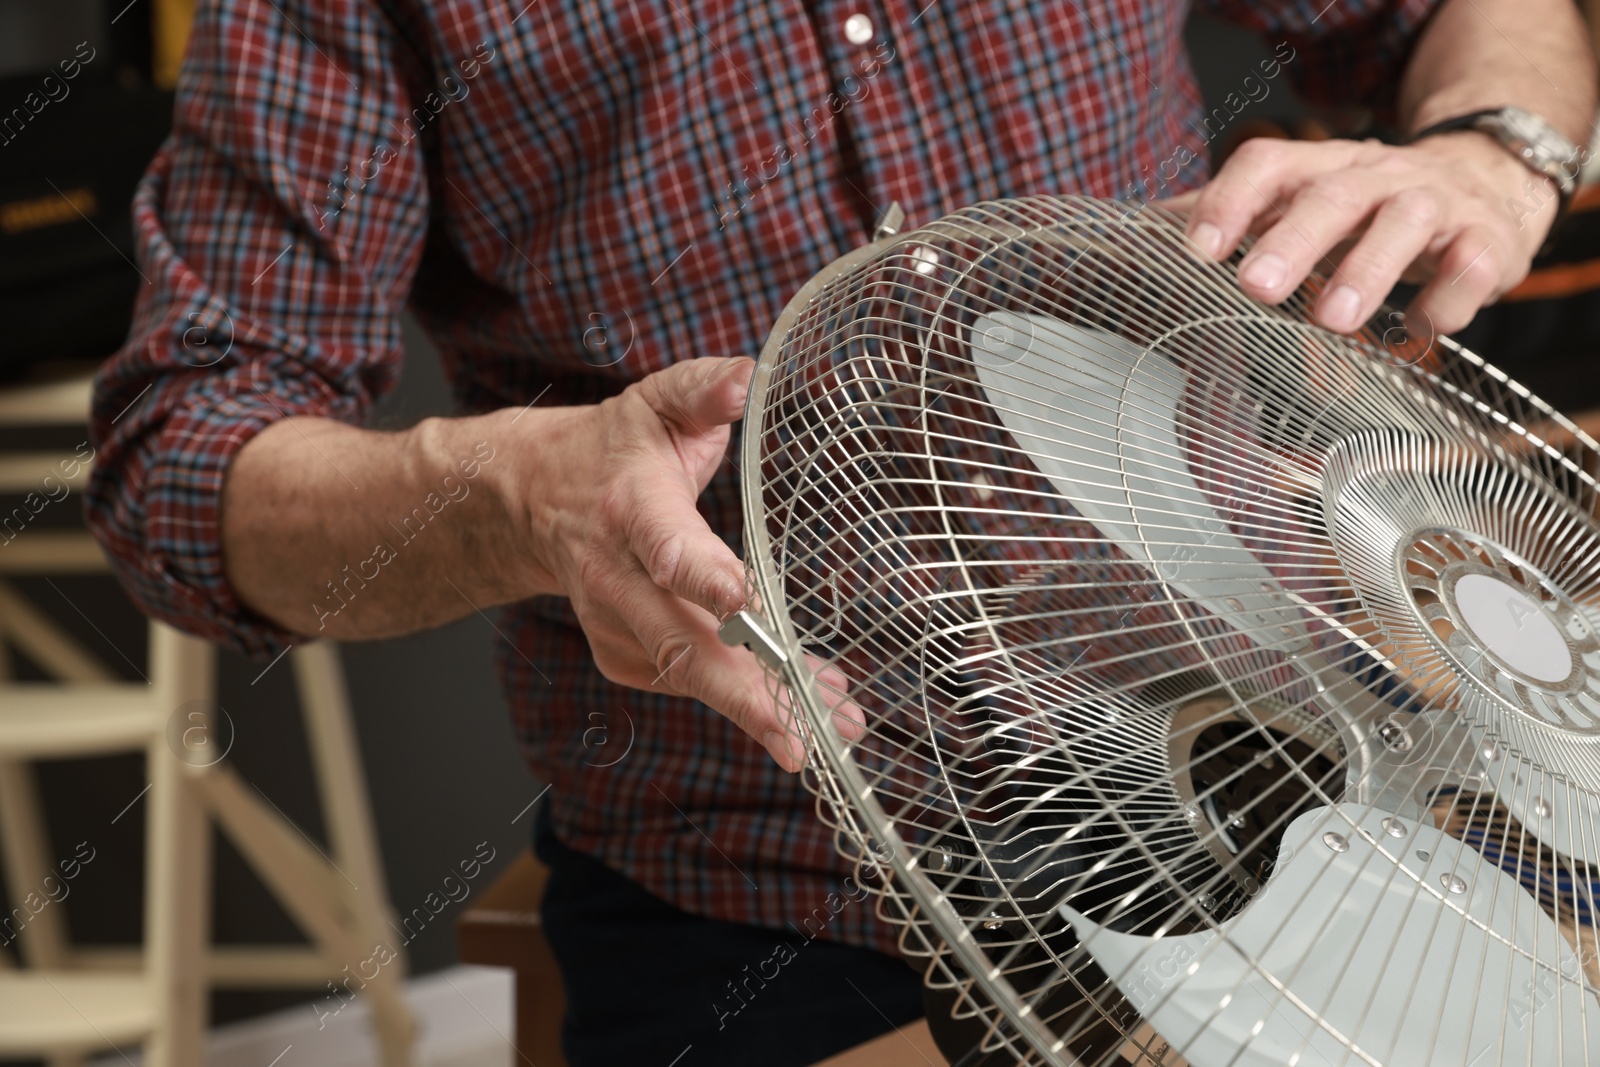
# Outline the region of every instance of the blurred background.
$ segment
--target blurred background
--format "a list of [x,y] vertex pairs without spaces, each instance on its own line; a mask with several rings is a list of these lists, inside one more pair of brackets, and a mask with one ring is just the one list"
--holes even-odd
[[[0,0],[0,394],[81,377],[122,343],[137,285],[128,204],[143,167],[164,137],[192,4],[178,0]],[[494,853],[479,884],[486,885],[526,848],[537,784],[522,766],[490,663],[498,633],[477,616],[429,634],[340,648],[390,902],[403,915],[422,903],[464,859]],[[1600,218],[1591,189],[1578,201],[1567,229],[1528,283],[1481,317],[1460,339],[1572,412],[1600,407],[1600,300]],[[142,936],[145,772],[142,755],[130,754],[36,763],[52,855],[71,856],[79,842],[92,842],[96,857],[73,882],[65,912],[73,941],[137,946]],[[288,821],[322,849],[329,841],[289,667],[252,663],[226,651],[220,655],[216,701],[234,726],[229,761]],[[148,650],[147,627],[108,575],[38,573],[5,577],[17,593],[126,680],[137,681]],[[225,838],[216,838],[213,932],[215,942],[295,943],[299,929]],[[1219,158],[1246,136],[1383,135],[1363,113],[1320,113],[1297,99],[1284,79],[1211,146]],[[373,424],[398,426],[451,410],[448,392],[427,337],[407,321],[405,368],[398,390],[373,413]],[[1269,54],[1262,42],[1213,20],[1196,16],[1189,29],[1191,51],[1210,107],[1236,88],[1237,73]],[[304,1004],[318,994],[304,989],[217,991],[211,1019],[221,1025]],[[407,945],[414,976],[441,972],[459,962],[453,914],[446,909]],[[73,451],[86,437],[81,426],[0,426],[0,456]],[[25,683],[47,677],[25,649],[0,638],[0,672]],[[44,509],[33,521],[41,532],[82,526],[75,504]],[[18,106],[69,56],[78,59],[78,75],[52,83],[39,110]],[[0,914],[19,906],[0,879]],[[19,505],[15,494],[0,497],[0,516]]]

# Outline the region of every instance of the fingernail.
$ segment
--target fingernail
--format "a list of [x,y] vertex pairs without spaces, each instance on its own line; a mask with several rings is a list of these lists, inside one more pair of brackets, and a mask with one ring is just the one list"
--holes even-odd
[[738,384],[734,387],[734,397],[737,403],[743,403],[748,395],[748,382],[747,371],[742,367],[741,363],[736,361],[730,365],[730,369],[726,373],[727,380],[736,380]]
[[1222,235],[1220,229],[1214,225],[1207,222],[1201,222],[1195,226],[1190,236],[1192,242],[1209,257],[1215,259],[1219,258],[1220,247]]
[[1273,254],[1266,253],[1250,261],[1240,272],[1240,278],[1244,283],[1262,290],[1275,290],[1284,280],[1287,267],[1285,261]]
[[793,752],[789,744],[788,735],[781,731],[774,730],[767,733],[763,739],[763,745],[769,753],[780,765],[786,769],[793,765],[795,761]]
[[1339,332],[1348,332],[1357,325],[1360,303],[1360,294],[1349,285],[1341,285],[1334,289],[1323,302],[1320,317],[1327,326]]

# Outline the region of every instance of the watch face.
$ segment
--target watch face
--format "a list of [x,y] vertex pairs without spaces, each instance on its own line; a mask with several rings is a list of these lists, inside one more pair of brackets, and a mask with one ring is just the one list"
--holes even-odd
[[1490,120],[1498,125],[1507,144],[1513,141],[1521,142],[1525,154],[1531,154],[1536,151],[1547,150],[1549,146],[1543,142],[1545,133],[1549,132],[1542,122],[1526,111],[1509,107],[1504,109]]
[[1579,149],[1541,118],[1521,108],[1506,107],[1493,114],[1485,116],[1480,125],[1496,136],[1527,165],[1546,174],[1562,185],[1564,192],[1579,168]]

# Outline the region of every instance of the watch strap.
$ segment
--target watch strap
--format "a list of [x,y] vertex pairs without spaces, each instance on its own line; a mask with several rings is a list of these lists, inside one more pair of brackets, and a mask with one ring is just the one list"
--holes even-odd
[[1497,114],[1500,109],[1492,108],[1471,112],[1435,123],[1412,135],[1405,141],[1408,145],[1435,135],[1467,129],[1476,129],[1478,121],[1483,118]]

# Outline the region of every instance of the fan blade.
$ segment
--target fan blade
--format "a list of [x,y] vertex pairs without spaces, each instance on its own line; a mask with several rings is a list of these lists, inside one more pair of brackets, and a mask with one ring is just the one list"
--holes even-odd
[[1279,866],[1264,890],[1216,931],[1154,938],[1118,933],[1065,905],[1060,909],[1096,962],[1178,1054],[1195,1067],[1255,1067],[1355,1063],[1346,1045],[1361,1049],[1361,1063],[1418,1065],[1540,1065],[1600,1059],[1600,1005],[1584,987],[1580,962],[1551,918],[1516,880],[1463,843],[1428,825],[1415,826],[1360,804],[1304,812],[1285,831]]
[[1131,558],[1150,564],[1160,578],[1265,646],[1288,652],[1306,643],[1302,621],[1271,572],[1235,537],[1194,479],[1175,426],[1186,375],[1157,350],[1142,350],[1111,333],[1079,328],[1044,315],[996,311],[976,318],[967,338],[979,381],[999,418],[1055,488]]
[[1180,595],[1198,604],[1258,645],[1284,654],[1324,694],[1321,704],[1338,727],[1350,755],[1348,797],[1414,816],[1423,806],[1412,792],[1412,776],[1395,774],[1400,759],[1374,735],[1379,725],[1395,709],[1330,662],[1311,642],[1302,606],[1362,650],[1339,656],[1348,663],[1370,656],[1394,670],[1379,652],[1313,605],[1292,595],[1229,527],[1196,480],[1176,423],[1187,383],[1185,372],[1159,350],[1142,349],[1108,332],[1077,327],[1046,315],[995,311],[976,318],[967,337],[980,386],[1005,427],[1058,492],[1129,556],[1147,564]]

